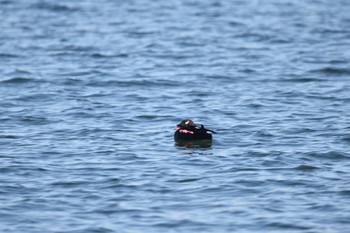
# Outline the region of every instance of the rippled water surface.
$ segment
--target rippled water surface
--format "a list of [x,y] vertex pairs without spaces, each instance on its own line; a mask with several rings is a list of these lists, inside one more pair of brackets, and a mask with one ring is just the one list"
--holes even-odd
[[[144,0],[122,1],[102,0],[96,1],[0,0],[0,226],[0,232],[30,233],[55,232],[87,233],[96,232],[328,232],[349,232],[350,221],[350,2],[345,0],[294,1],[290,0],[245,1],[195,0],[148,1]],[[176,146],[173,140],[174,126],[187,117],[218,132],[210,148]]]

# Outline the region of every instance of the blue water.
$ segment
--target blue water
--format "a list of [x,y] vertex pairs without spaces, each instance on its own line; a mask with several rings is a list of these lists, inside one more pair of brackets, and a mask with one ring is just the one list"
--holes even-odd
[[[22,233],[63,232],[75,233],[194,232],[349,232],[350,224],[350,2],[346,0],[293,1],[289,0],[246,1],[190,0],[149,1],[145,0],[122,1],[102,0],[96,1],[0,0],[0,232]],[[189,118],[217,132],[210,148],[176,146],[173,140],[174,127],[184,118]]]

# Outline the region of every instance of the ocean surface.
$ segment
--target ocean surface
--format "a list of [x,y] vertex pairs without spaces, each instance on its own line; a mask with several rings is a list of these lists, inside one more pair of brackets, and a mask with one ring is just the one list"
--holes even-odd
[[[258,232],[348,233],[350,227],[350,1],[236,0],[223,1],[217,0],[89,0],[83,1],[15,0],[0,0],[0,233],[118,233],[211,232],[215,233]],[[189,118],[217,132],[210,147],[176,145],[173,140],[174,128],[183,118]]]

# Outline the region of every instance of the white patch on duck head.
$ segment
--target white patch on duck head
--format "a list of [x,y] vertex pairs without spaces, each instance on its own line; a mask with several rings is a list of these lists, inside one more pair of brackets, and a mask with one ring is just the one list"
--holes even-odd
[[185,121],[185,125],[194,125],[194,122],[191,120],[189,119]]

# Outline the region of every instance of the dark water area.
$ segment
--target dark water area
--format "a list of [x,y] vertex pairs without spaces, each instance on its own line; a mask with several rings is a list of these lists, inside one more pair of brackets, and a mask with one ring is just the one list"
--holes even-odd
[[[118,1],[106,0],[92,1],[0,0],[0,232],[22,233],[61,232],[77,233],[146,232],[349,232],[350,225],[350,2],[346,0],[293,1],[289,0],[246,1],[194,0],[149,1],[145,0]],[[208,147],[177,146],[173,139],[174,127],[184,118],[190,118],[216,131],[212,145]]]

